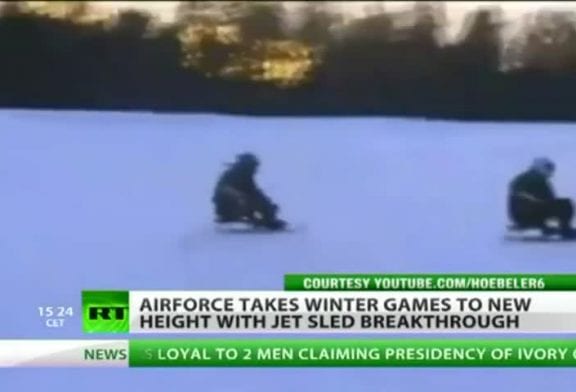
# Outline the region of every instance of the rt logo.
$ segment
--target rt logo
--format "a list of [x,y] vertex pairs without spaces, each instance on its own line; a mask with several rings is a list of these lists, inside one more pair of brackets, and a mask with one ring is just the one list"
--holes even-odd
[[92,321],[104,320],[105,321],[124,321],[128,313],[128,307],[118,306],[111,307],[107,306],[93,306],[89,308],[89,320]]
[[83,325],[85,333],[129,333],[129,303],[128,292],[96,291],[85,291],[83,294]]
[[129,322],[128,318],[129,312],[129,308],[125,306],[115,306],[92,306],[88,307],[88,311],[84,321],[84,330],[88,333],[127,333],[129,330]]

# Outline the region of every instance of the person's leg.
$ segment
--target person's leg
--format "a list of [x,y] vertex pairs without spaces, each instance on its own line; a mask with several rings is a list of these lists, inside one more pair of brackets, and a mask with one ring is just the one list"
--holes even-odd
[[240,221],[246,218],[248,213],[246,204],[242,197],[241,197],[236,193],[223,190],[216,196],[214,200],[216,213],[218,221],[223,222],[235,222]]
[[534,208],[530,215],[533,225],[539,229],[544,236],[549,236],[557,234],[558,230],[550,226],[548,221],[550,217],[549,211],[550,209],[548,203],[534,203]]
[[266,228],[274,230],[279,229],[285,227],[285,222],[277,218],[277,207],[269,200],[265,198],[261,198],[254,201],[253,205],[254,211],[254,223],[258,226],[266,227]]
[[574,207],[573,203],[570,199],[564,198],[562,199],[557,199],[549,204],[549,217],[557,220],[559,224],[560,229],[563,234],[573,235],[572,221],[574,216]]
[[220,198],[215,201],[215,211],[217,218],[218,222],[230,222],[237,221],[239,217],[237,211],[230,199],[224,198]]
[[552,234],[546,224],[547,217],[549,214],[549,210],[548,206],[541,203],[537,203],[524,200],[520,200],[510,206],[510,216],[516,227],[521,230],[526,229],[540,229],[544,235]]
[[263,223],[268,222],[274,219],[274,214],[272,214],[271,210],[266,203],[262,202],[262,200],[250,200],[248,209],[252,212],[250,215],[253,219],[254,223]]

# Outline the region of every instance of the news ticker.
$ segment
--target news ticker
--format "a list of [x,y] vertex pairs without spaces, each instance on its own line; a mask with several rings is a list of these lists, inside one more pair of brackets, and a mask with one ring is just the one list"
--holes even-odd
[[371,339],[226,339],[141,340],[0,340],[0,367],[26,367],[30,368],[49,367],[114,367],[118,368],[175,367],[576,367],[576,340],[508,340],[464,339],[460,340],[430,339],[375,340]]
[[[285,281],[285,291],[83,291],[83,327],[85,333],[158,334],[231,333],[367,333],[373,334],[398,333],[576,333],[576,275],[348,275],[287,275]],[[317,291],[325,284],[333,289]]]

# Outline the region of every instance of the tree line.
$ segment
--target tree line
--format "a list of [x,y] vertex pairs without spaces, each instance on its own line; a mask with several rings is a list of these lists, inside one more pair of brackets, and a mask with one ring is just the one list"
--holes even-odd
[[0,106],[8,108],[31,108],[233,113],[261,115],[380,115],[464,119],[504,120],[576,120],[576,19],[576,12],[539,11],[515,24],[514,29],[504,21],[498,9],[479,9],[469,15],[457,38],[447,39],[448,27],[442,2],[417,3],[413,8],[395,12],[377,6],[366,11],[364,16],[350,20],[330,2],[312,2],[290,10],[283,2],[195,1],[180,3],[174,23],[158,24],[152,15],[136,10],[123,11],[110,18],[94,19],[88,2],[50,2],[64,4],[61,13],[39,12],[26,6],[27,2],[6,2],[0,10]]

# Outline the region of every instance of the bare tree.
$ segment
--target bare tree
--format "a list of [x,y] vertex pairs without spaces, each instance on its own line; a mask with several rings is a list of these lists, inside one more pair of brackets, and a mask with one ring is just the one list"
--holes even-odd
[[522,33],[522,39],[520,40],[517,59],[518,66],[523,67],[527,69],[549,71],[576,71],[576,13],[572,12],[546,11],[540,11],[534,15],[531,21],[527,25]]

